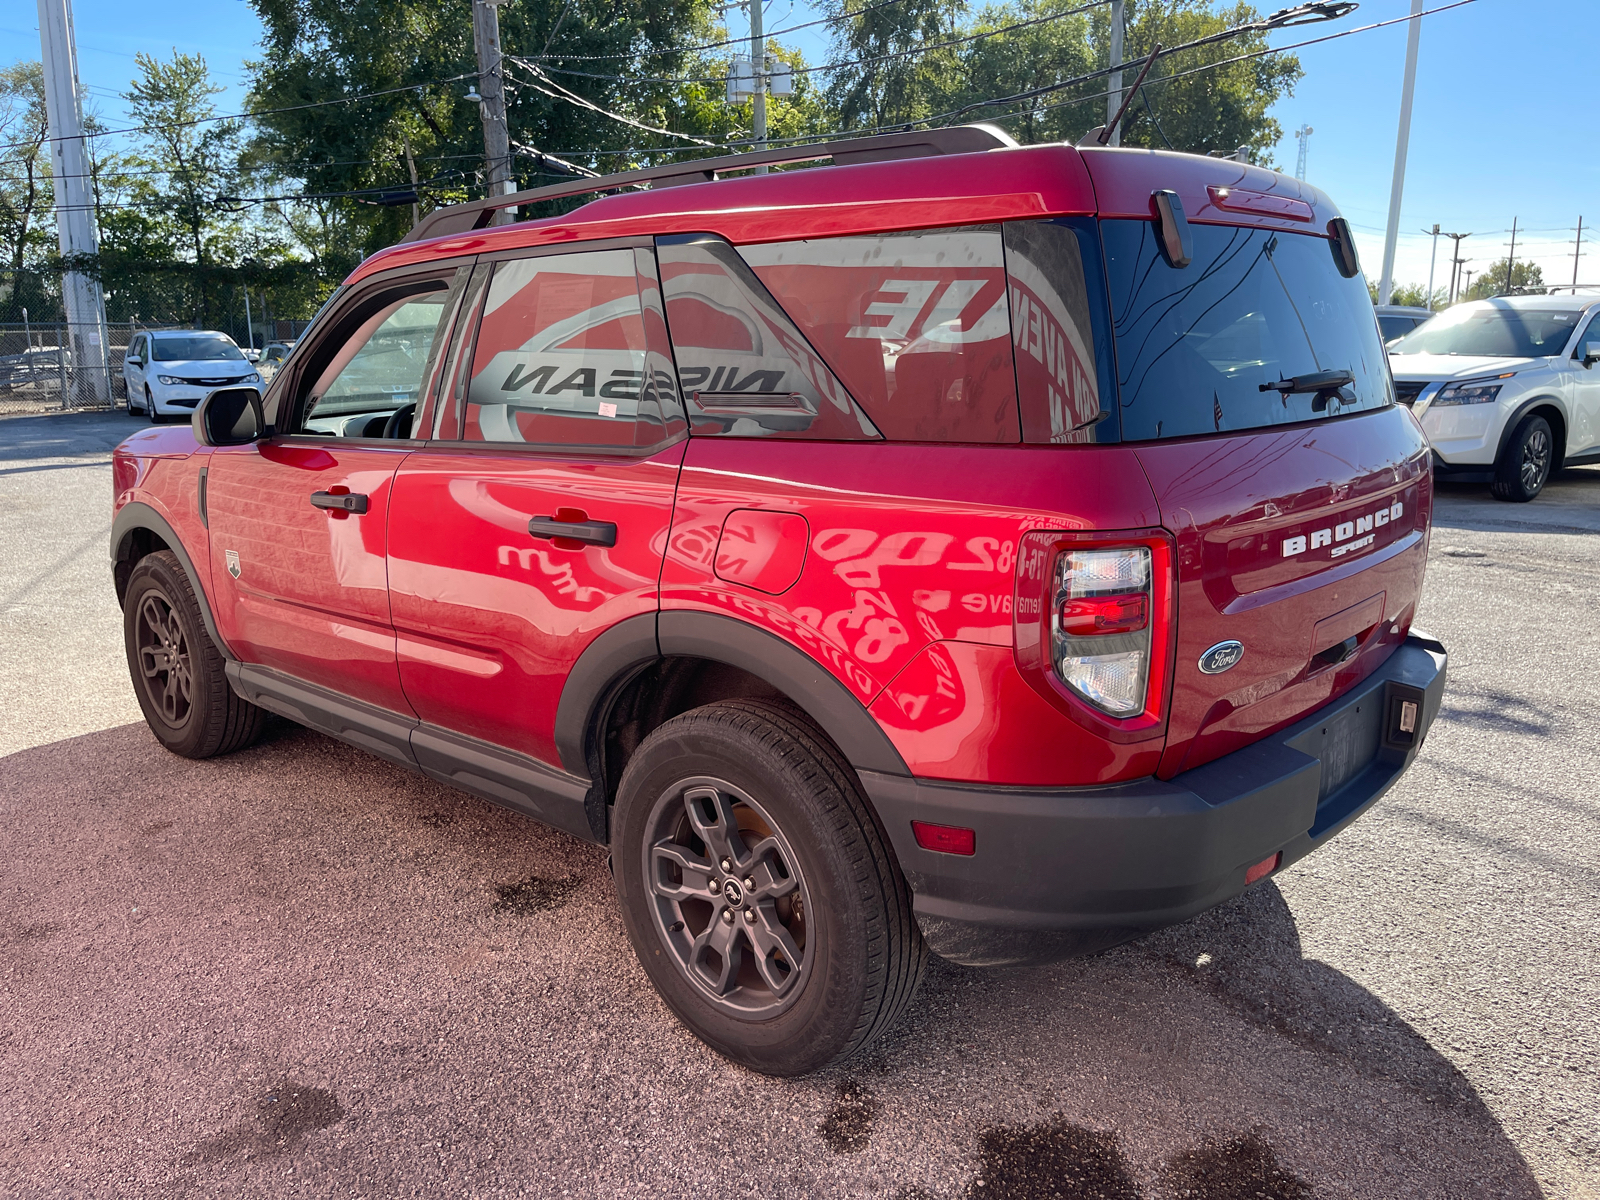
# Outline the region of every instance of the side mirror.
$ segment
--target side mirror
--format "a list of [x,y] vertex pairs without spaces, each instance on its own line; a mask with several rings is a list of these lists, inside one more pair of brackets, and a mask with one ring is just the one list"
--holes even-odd
[[192,418],[192,429],[197,442],[211,447],[249,444],[262,438],[265,433],[265,422],[259,389],[252,387],[228,387],[210,391],[197,406]]
[[136,355],[128,356],[125,360],[126,364],[134,366],[142,366],[142,359]]
[[1331,250],[1339,273],[1345,278],[1355,278],[1361,270],[1353,237],[1347,221],[1341,217],[1328,221],[1327,230]]
[[1590,341],[1583,346],[1583,362],[1586,368],[1592,366],[1595,362],[1600,361],[1600,342]]

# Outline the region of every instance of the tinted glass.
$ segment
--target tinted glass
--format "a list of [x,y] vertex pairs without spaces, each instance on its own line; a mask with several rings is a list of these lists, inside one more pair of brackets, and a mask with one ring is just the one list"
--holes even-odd
[[698,435],[773,436],[833,440],[879,437],[876,427],[734,249],[723,240],[701,235],[658,240],[657,253],[672,345],[692,432]]
[[1445,311],[1389,348],[1392,354],[1430,353],[1434,354],[1505,357],[1545,357],[1560,354],[1582,315],[1580,311],[1514,308],[1504,302],[1490,301],[1480,304],[1462,305]]
[[663,438],[663,404],[676,411],[670,371],[662,359],[650,360],[641,282],[654,294],[654,277],[641,278],[633,249],[618,249],[538,257],[497,263],[491,280],[475,345],[461,437],[465,440],[626,447],[654,444]]
[[[1389,370],[1364,278],[1340,276],[1326,238],[1240,227],[1191,224],[1194,258],[1185,269],[1172,269],[1159,254],[1150,221],[1102,221],[1124,439],[1145,440],[1248,429],[1319,419],[1382,407],[1392,402]],[[1352,381],[1333,392],[1286,392],[1270,386],[1280,381],[1331,371],[1348,371]]]
[[207,361],[244,360],[244,354],[230,341],[220,336],[197,336],[193,337],[160,337],[152,339],[152,359],[156,361]]
[[741,255],[866,409],[885,438],[915,441],[1014,442],[1020,439],[1007,309],[1002,235],[998,226],[772,243],[739,248]]
[[[1102,378],[1100,364],[1112,361],[1103,315],[1104,299],[1092,222],[1084,220],[1009,222],[1005,227],[1006,262],[1010,289],[1011,324],[1024,437],[1031,442],[1068,443],[1115,439],[1116,422],[1099,418],[1114,411],[1109,372]],[[1098,326],[1092,314],[1102,313]]]
[[304,432],[362,437],[382,437],[391,416],[400,411],[404,429],[395,430],[399,437],[410,433],[409,416],[413,415],[451,297],[445,282],[438,281],[434,290],[397,299],[371,315],[324,371],[313,391],[301,428]]
[[1416,318],[1400,316],[1391,316],[1379,315],[1378,319],[1381,335],[1386,343],[1403,336],[1416,328],[1419,322]]

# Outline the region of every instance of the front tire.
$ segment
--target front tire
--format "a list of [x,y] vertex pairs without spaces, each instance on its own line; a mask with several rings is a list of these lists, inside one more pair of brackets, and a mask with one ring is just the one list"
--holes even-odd
[[1554,438],[1549,422],[1542,415],[1530,414],[1519,423],[1508,442],[1495,469],[1492,491],[1497,499],[1514,502],[1532,501],[1543,489],[1553,468]]
[[792,709],[765,701],[737,700],[706,706],[668,721],[647,737],[627,765],[617,796],[613,862],[625,926],[644,969],[669,1006],[697,1037],[726,1057],[767,1075],[798,1076],[859,1053],[894,1024],[914,996],[928,957],[911,912],[910,893],[848,763],[809,721]]
[[243,748],[259,738],[265,719],[264,711],[236,695],[226,679],[223,657],[208,635],[188,576],[172,551],[158,551],[140,559],[130,575],[124,599],[125,648],[135,692],[150,729],[165,748],[186,758],[209,758]]
[[146,412],[152,425],[160,423],[161,418],[154,400],[150,389],[147,384],[145,390]]

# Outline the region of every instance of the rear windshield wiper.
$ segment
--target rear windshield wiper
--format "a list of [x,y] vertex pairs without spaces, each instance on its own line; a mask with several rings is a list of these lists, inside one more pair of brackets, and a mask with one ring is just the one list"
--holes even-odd
[[1354,382],[1353,373],[1347,370],[1332,370],[1311,373],[1284,378],[1274,382],[1260,384],[1259,391],[1277,391],[1285,395],[1335,391]]

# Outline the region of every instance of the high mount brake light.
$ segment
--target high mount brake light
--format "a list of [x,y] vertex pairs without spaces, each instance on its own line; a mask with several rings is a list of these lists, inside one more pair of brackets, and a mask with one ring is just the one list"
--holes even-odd
[[1030,685],[1077,722],[1112,742],[1138,742],[1163,735],[1167,695],[1171,683],[1175,601],[1174,549],[1170,532],[1152,528],[1109,532],[1029,532],[1020,542],[1017,560],[1017,591],[1014,606],[1014,648],[1019,668]]

